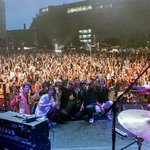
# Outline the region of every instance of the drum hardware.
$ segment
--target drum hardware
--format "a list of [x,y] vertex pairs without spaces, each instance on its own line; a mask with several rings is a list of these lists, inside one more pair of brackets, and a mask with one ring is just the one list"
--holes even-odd
[[[115,128],[116,126],[116,118],[117,112],[116,107],[118,102],[119,103],[120,102],[122,97],[133,88],[134,84],[136,84],[138,80],[150,67],[150,64],[147,68],[146,66],[146,70],[145,68],[144,70],[131,84],[127,87],[129,88],[125,88],[127,89],[119,96],[118,97],[114,102],[103,114],[104,117],[108,112],[112,110],[113,117],[112,122],[112,150],[115,150],[116,136]],[[149,112],[150,114],[150,111],[148,111]],[[131,123],[131,120],[130,121]]]
[[141,150],[142,144],[142,143],[144,140],[142,138],[136,137],[134,142],[133,142],[121,149],[122,150],[123,150],[127,148],[135,143],[137,143],[138,147],[138,150]]
[[[141,94],[142,94],[146,92],[146,90],[144,89],[140,89],[138,88],[134,90],[131,90],[132,94],[136,97],[135,98],[136,109],[138,109],[138,104],[142,110],[143,109],[144,109],[142,105],[140,103],[141,96],[140,98]],[[133,103],[133,102],[132,101],[132,103]]]
[[129,135],[127,133],[123,131],[118,128],[115,128],[116,133],[117,133],[123,137],[127,137]]
[[147,110],[149,110],[150,112],[150,104],[147,105]]
[[118,118],[119,123],[127,130],[131,133],[135,135],[136,135],[135,141],[128,145],[122,149],[120,150],[123,150],[128,147],[135,143],[139,144],[138,145],[138,150],[141,150],[143,140],[150,141],[150,111],[145,110],[133,109],[129,109],[131,110],[126,110],[119,113]]

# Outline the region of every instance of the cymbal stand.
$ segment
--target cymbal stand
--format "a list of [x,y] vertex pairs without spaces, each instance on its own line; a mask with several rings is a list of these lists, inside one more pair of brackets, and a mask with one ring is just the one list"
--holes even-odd
[[143,138],[137,137],[136,137],[134,142],[133,142],[121,149],[122,150],[126,149],[127,148],[135,143],[137,143],[138,147],[138,150],[141,150],[142,144],[143,140],[144,142]]
[[[133,81],[135,82],[132,82],[124,92],[120,95],[118,97],[116,100],[117,101],[114,101],[112,105],[103,113],[103,117],[104,116],[111,110],[112,110],[113,117],[112,122],[112,150],[115,150],[116,136],[115,128],[116,124],[116,116],[117,112],[116,108],[117,104],[118,103],[122,100],[121,99],[124,95],[125,94],[130,91],[134,84],[137,83],[138,79],[150,68],[150,64],[138,77]],[[139,147],[140,149],[140,146]]]

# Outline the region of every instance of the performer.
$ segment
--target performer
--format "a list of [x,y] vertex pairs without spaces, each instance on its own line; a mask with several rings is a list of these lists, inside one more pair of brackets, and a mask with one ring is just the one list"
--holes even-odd
[[19,90],[20,89],[15,88],[13,91],[14,96],[13,97],[13,98],[10,103],[10,106],[13,111],[18,112],[19,112],[19,102],[21,98],[21,96]]
[[34,103],[37,98],[39,97],[39,92],[40,94],[41,89],[38,89],[36,93],[32,96],[29,94],[31,89],[31,85],[30,82],[25,82],[22,87],[22,92],[19,96],[19,91],[16,91],[15,96],[16,97],[12,100],[11,104],[11,108],[12,107],[16,106],[16,111],[19,112],[20,110],[19,105],[20,101],[23,101],[24,109],[24,113],[27,114],[31,114],[33,113],[30,106],[34,106],[36,104]]
[[95,110],[95,104],[97,100],[97,97],[96,92],[94,88],[94,82],[91,81],[89,84],[89,86],[87,90],[86,87],[86,83],[82,83],[81,86],[82,86],[81,89],[82,92],[80,93],[81,95],[79,96],[81,101],[82,101],[81,108],[80,106],[80,111],[77,113],[75,117],[77,118],[75,119],[79,119],[86,115],[88,115],[89,123],[92,123],[90,124],[94,123],[94,116],[93,114]]
[[[113,102],[109,100],[108,96],[109,90],[107,86],[106,87],[105,83],[101,84],[100,83],[96,90],[97,92],[97,100],[96,104],[95,109],[97,113],[101,113],[108,109],[113,103]],[[110,110],[107,114],[107,118],[110,120],[112,120],[112,117],[111,112]]]
[[57,122],[57,117],[56,119],[57,115],[58,117],[59,111],[57,108],[57,104],[54,100],[54,96],[53,98],[55,92],[55,88],[52,86],[51,85],[47,91],[47,93],[43,95],[40,99],[38,104],[36,108],[35,115],[38,117],[44,118],[48,118],[51,124],[52,122]]

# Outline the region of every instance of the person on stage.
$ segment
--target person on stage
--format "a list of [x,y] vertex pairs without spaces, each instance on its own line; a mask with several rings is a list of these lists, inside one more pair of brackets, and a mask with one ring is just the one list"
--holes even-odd
[[42,95],[37,106],[35,111],[35,115],[40,118],[48,118],[50,122],[54,122],[52,123],[56,122],[56,117],[58,116],[59,112],[59,110],[57,108],[57,104],[54,99],[55,89],[53,86],[50,86],[48,89],[46,94]]
[[35,103],[37,98],[39,97],[39,92],[40,94],[41,89],[38,89],[34,95],[32,97],[30,94],[31,89],[31,85],[30,82],[24,82],[22,86],[22,91],[19,95],[19,90],[16,90],[14,99],[12,100],[10,105],[12,106],[10,107],[14,107],[15,105],[16,109],[15,111],[20,112],[20,108],[19,104],[22,102],[23,102],[23,106],[22,106],[24,110],[25,115],[26,114],[30,114],[29,115],[33,113],[32,110],[33,106],[37,103]]

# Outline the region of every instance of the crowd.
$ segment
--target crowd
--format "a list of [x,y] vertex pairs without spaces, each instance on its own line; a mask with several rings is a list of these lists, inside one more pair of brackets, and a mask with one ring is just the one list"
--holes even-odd
[[[145,67],[149,65],[149,50],[145,53],[125,52],[118,53],[100,52],[84,52],[70,51],[64,52],[58,56],[55,52],[49,51],[44,51],[38,53],[34,51],[27,51],[22,53],[7,55],[0,55],[0,82],[5,82],[6,88],[6,96],[12,101],[11,95],[17,91],[22,92],[24,87],[24,83],[30,82],[30,95],[34,96],[34,95],[38,90],[38,98],[34,98],[35,103],[37,105],[33,112],[37,113],[38,116],[41,113],[40,110],[44,102],[43,97],[46,94],[54,98],[54,102],[53,107],[55,106],[57,108],[53,113],[53,115],[49,114],[49,118],[54,118],[60,121],[64,118],[64,120],[72,119],[78,119],[85,114],[89,114],[89,122],[93,122],[93,111],[101,112],[108,108],[112,103],[108,98],[109,92],[113,89],[116,95],[123,90],[138,77]],[[150,86],[150,69],[148,69],[141,77],[136,84],[140,86]]]

